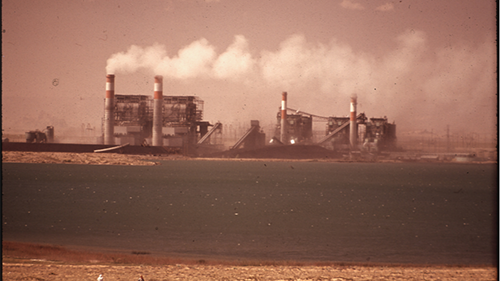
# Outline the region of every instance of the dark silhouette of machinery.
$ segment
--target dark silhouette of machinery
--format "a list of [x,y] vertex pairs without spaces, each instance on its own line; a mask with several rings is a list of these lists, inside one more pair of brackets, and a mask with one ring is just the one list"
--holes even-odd
[[53,142],[54,138],[54,127],[52,126],[47,126],[47,128],[43,131],[38,130],[30,131],[25,133],[26,137],[26,142],[29,143],[42,143]]

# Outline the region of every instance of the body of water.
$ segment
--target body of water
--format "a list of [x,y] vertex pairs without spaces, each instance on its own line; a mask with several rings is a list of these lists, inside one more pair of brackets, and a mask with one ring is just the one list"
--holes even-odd
[[157,166],[114,166],[3,163],[2,209],[3,239],[20,241],[107,248],[156,254],[239,259],[436,264],[496,264],[498,245],[498,184],[498,166],[490,164],[351,163],[239,161],[163,161]]

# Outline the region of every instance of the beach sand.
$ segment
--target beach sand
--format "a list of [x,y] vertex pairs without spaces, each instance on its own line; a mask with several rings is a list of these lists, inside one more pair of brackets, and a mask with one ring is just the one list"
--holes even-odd
[[130,155],[111,153],[77,153],[55,152],[40,152],[18,151],[2,151],[2,163],[36,163],[59,164],[77,164],[100,165],[156,165],[157,163],[153,161],[148,161],[147,158],[152,156],[140,155]]
[[80,249],[71,249],[60,246],[6,241],[2,241],[2,280],[97,280],[98,274],[103,274],[106,280],[137,280],[142,275],[147,281],[158,280],[458,280],[497,280],[498,268],[493,266],[464,266],[389,264],[383,264],[325,263],[255,261],[242,261],[157,257],[151,256],[146,253],[114,253],[110,252]]
[[105,280],[137,280],[142,275],[146,281],[161,280],[458,280],[497,280],[497,270],[493,268],[453,267],[399,267],[375,266],[371,267],[363,266],[237,266],[215,265],[185,265],[181,264],[160,266],[138,265],[103,265],[81,264],[62,264],[55,262],[43,262],[28,261],[21,263],[3,263],[2,280],[96,280],[99,274],[103,274]]

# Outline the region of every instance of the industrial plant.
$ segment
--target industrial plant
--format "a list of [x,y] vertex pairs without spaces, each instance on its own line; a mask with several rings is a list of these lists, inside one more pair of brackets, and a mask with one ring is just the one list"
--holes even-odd
[[[5,137],[2,141],[4,150],[71,152],[114,152],[132,154],[166,155],[171,154],[199,157],[246,158],[325,159],[370,160],[391,155],[391,159],[404,159],[408,160],[421,159],[433,160],[442,159],[446,160],[463,158],[470,159],[476,155],[467,151],[452,151],[452,138],[448,135],[445,151],[438,151],[433,141],[435,153],[431,155],[418,149],[413,155],[401,147],[396,134],[396,123],[390,123],[387,117],[370,117],[357,111],[357,95],[350,97],[350,103],[346,100],[346,111],[334,116],[323,116],[294,109],[288,106],[288,92],[281,92],[281,102],[276,94],[276,105],[279,105],[274,128],[263,130],[261,120],[248,120],[248,127],[235,130],[221,122],[211,123],[203,119],[204,101],[198,96],[171,96],[163,95],[163,76],[153,76],[154,84],[151,95],[133,95],[115,94],[115,75],[109,73],[106,77],[104,100],[104,113],[102,119],[102,133],[95,135],[93,142],[59,142],[54,126],[48,126],[43,130],[34,130],[25,133],[25,143],[11,142]],[[429,141],[422,139],[412,147],[423,145]],[[485,150],[485,159],[493,159],[489,150]]]
[[[287,92],[283,92],[280,107],[278,112],[274,135],[266,137],[259,120],[249,120],[250,126],[228,147],[223,144],[223,124],[219,122],[212,124],[203,120],[204,101],[196,96],[171,96],[163,95],[163,76],[155,76],[151,95],[131,95],[115,94],[115,75],[109,73],[106,77],[104,105],[104,114],[102,120],[102,136],[96,139],[94,152],[123,152],[126,146],[128,151],[140,151],[144,154],[154,150],[136,149],[140,148],[155,148],[155,153],[177,153],[192,156],[215,156],[230,157],[264,149],[268,155],[276,155],[275,151],[281,151],[294,159],[294,152],[299,146],[303,157],[310,157],[312,151],[322,150],[321,154],[333,157],[340,155],[331,152],[348,153],[364,152],[373,153],[396,150],[396,125],[388,122],[386,118],[367,118],[364,113],[356,114],[357,97],[351,97],[350,117],[321,116],[293,109],[287,106]],[[55,144],[54,127],[48,126],[43,132],[38,130],[26,132],[26,143],[37,143]],[[322,122],[326,123],[324,135],[314,137],[313,122]],[[87,150],[89,147],[73,148]],[[58,150],[55,146],[51,150]]]
[[[357,100],[356,96],[351,98],[350,111],[350,117],[338,117],[332,116],[328,117],[320,116],[293,109],[287,107],[287,92],[282,93],[282,106],[277,115],[278,121],[275,134],[280,136],[280,142],[283,144],[313,144],[320,145],[331,150],[358,151],[377,152],[381,150],[387,151],[396,150],[396,125],[389,123],[386,117],[382,118],[367,118],[364,113],[356,114]],[[318,141],[314,142],[312,138],[313,134],[312,127],[313,119],[326,122],[325,135]]]
[[105,106],[103,123],[104,133],[104,145],[122,145],[127,144],[132,145],[178,147],[200,145],[205,143],[214,134],[214,144],[221,131],[220,123],[212,124],[206,121],[202,121],[204,101],[195,96],[163,96],[163,85],[161,76],[154,77],[154,93],[153,97],[146,95],[114,95],[114,75],[107,75]]
[[[104,130],[103,137],[104,145],[134,145],[159,147],[178,148],[185,152],[204,153],[224,150],[221,140],[223,127],[221,123],[211,124],[207,121],[203,121],[203,112],[204,102],[197,96],[163,96],[163,78],[159,76],[154,76],[154,84],[153,95],[115,95],[114,89],[115,75],[107,75],[103,125]],[[287,92],[282,92],[281,108],[278,113],[275,134],[267,144],[265,134],[261,129],[259,120],[250,120],[250,127],[234,144],[230,146],[228,150],[249,150],[262,148],[266,146],[287,145],[298,145],[319,146],[332,151],[364,151],[372,153],[384,150],[396,150],[396,125],[388,122],[386,118],[367,118],[364,113],[357,114],[356,110],[357,98],[352,96],[350,107],[350,117],[324,117],[288,108],[287,103]],[[318,142],[313,139],[313,120],[326,122],[325,134]]]

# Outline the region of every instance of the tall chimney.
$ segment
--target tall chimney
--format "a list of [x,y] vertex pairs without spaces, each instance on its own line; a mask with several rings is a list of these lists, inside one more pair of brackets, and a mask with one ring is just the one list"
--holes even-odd
[[357,148],[357,136],[358,132],[357,127],[357,119],[356,115],[357,115],[356,111],[357,101],[357,97],[358,96],[354,95],[351,97],[350,112],[350,143],[351,149],[356,150]]
[[153,146],[163,146],[162,130],[163,124],[162,110],[163,106],[163,76],[154,76],[154,99],[153,120],[152,143]]
[[287,119],[286,121],[287,113],[287,92],[283,92],[282,94],[281,111],[281,122],[280,141],[284,144],[288,144],[287,135]]
[[106,91],[105,102],[104,125],[104,145],[114,145],[114,80],[115,76],[112,74],[108,74],[106,77]]

